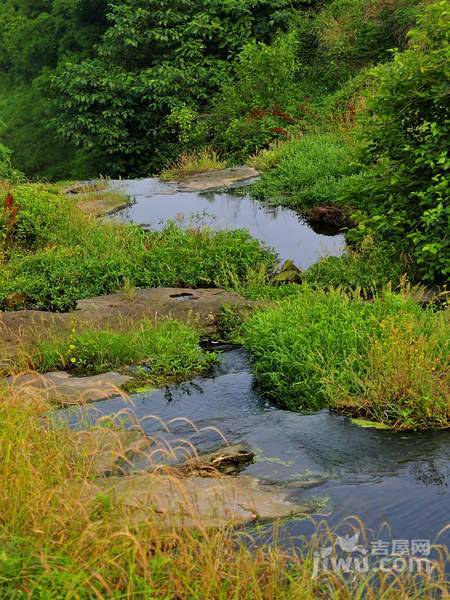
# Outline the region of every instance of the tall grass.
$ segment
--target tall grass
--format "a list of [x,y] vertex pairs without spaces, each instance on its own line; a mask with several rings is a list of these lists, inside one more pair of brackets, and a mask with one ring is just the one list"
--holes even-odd
[[402,429],[417,429],[429,427],[450,428],[449,349],[449,324],[447,311],[436,312],[422,309],[413,299],[404,294],[397,295],[387,292],[376,297],[371,302],[361,299],[359,290],[352,297],[338,290],[327,292],[303,286],[296,295],[274,307],[256,313],[245,326],[244,342],[254,356],[256,376],[266,392],[272,399],[292,410],[313,409],[329,407],[348,414],[359,415]]
[[48,332],[47,338],[30,344],[24,341],[17,349],[15,358],[8,367],[9,371],[17,373],[25,369],[31,369],[43,373],[56,370],[69,370],[83,374],[103,373],[133,365],[137,367],[136,378],[154,384],[170,381],[179,381],[208,369],[216,361],[216,354],[204,351],[199,345],[200,332],[193,326],[172,320],[163,320],[156,324],[149,321],[129,324],[125,321],[114,329],[97,328],[91,324],[88,329],[77,330],[74,324],[71,331],[65,334]]
[[[281,597],[294,600],[324,597],[346,599],[364,597],[369,600],[403,598],[443,597],[445,593],[445,576],[442,566],[436,566],[431,577],[410,575],[380,574],[378,580],[355,573],[352,579],[330,573],[312,577],[313,552],[331,538],[326,530],[323,535],[318,534],[296,554],[272,547],[254,549],[248,537],[241,538],[229,528],[206,529],[200,521],[193,530],[170,528],[145,504],[138,504],[131,512],[112,496],[101,494],[92,497],[88,492],[92,488],[91,457],[79,450],[75,436],[41,418],[48,408],[35,394],[31,398],[22,392],[19,396],[2,392],[0,403],[0,597],[6,600],[17,600],[21,598],[96,600],[103,598],[188,600],[197,599],[275,600]],[[138,523],[134,517],[137,511],[143,516]]]
[[212,170],[218,170],[226,167],[226,161],[220,159],[216,151],[210,148],[205,148],[191,153],[182,153],[179,158],[160,174],[161,180],[169,181],[182,179],[190,175],[199,174]]
[[375,291],[390,287],[394,289],[398,289],[404,278],[408,275],[409,265],[388,246],[381,244],[376,245],[368,235],[361,244],[352,248],[346,248],[343,254],[338,257],[324,257],[315,264],[309,267],[304,273],[304,280],[312,286],[326,288],[340,288],[348,291],[352,290],[361,289],[365,294],[369,295]]

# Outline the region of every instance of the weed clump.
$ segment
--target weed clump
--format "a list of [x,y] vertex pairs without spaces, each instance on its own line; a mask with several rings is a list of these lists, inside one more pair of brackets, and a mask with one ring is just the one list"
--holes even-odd
[[122,331],[102,328],[77,331],[74,326],[68,336],[57,336],[53,339],[38,342],[28,353],[28,364],[22,365],[43,373],[54,370],[71,370],[83,373],[101,373],[133,365],[137,366],[136,377],[155,383],[181,380],[207,369],[216,361],[216,354],[205,352],[199,345],[199,332],[192,326],[171,320],[165,320],[155,325],[148,321],[144,321]]
[[382,293],[368,303],[356,294],[352,297],[338,290],[326,292],[303,285],[296,295],[266,310],[258,311],[245,326],[244,343],[254,356],[255,373],[260,384],[270,398],[291,410],[315,410],[328,407],[343,413],[383,422],[400,429],[445,428],[450,427],[449,352],[449,325],[447,311],[436,312],[422,309],[413,299],[404,294]]

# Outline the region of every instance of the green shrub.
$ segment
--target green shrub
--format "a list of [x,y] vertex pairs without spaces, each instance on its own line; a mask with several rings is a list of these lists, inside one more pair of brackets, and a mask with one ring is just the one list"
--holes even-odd
[[206,369],[216,360],[215,354],[202,351],[199,345],[199,332],[192,327],[176,321],[167,320],[155,325],[146,321],[126,331],[117,331],[102,329],[80,332],[72,331],[67,338],[40,342],[31,352],[30,366],[41,372],[59,369],[74,369],[86,372],[103,373],[109,370],[118,369],[129,365],[144,363],[146,368],[142,373],[148,380],[162,377],[174,379],[183,378]]
[[421,0],[333,0],[319,15],[315,24],[318,34],[320,51],[343,70],[346,66],[350,71],[363,65],[371,64],[388,59],[390,48],[405,48],[407,41],[407,32],[414,24]]
[[424,10],[417,27],[410,35],[411,48],[395,55],[393,62],[382,65],[375,70],[377,91],[368,104],[368,113],[363,128],[367,150],[362,158],[368,168],[361,185],[343,192],[343,199],[352,202],[360,208],[359,228],[351,233],[352,239],[360,239],[370,232],[379,239],[387,240],[401,252],[410,253],[414,259],[416,276],[426,282],[438,282],[447,279],[450,272],[448,225],[450,214],[448,183],[450,163],[448,155],[449,121],[448,83],[448,43],[450,26],[448,2],[432,3]]
[[287,143],[284,147],[279,149],[277,166],[271,171],[264,173],[261,179],[253,188],[254,195],[259,198],[266,198],[301,209],[307,209],[319,204],[331,204],[339,201],[342,178],[353,174],[356,168],[353,164],[357,149],[351,137],[335,133],[315,134],[311,133]]
[[23,178],[23,175],[17,170],[13,167],[12,162],[12,154],[11,150],[2,144],[0,144],[0,180],[17,181]]
[[296,31],[287,34],[279,35],[271,45],[253,42],[244,47],[235,63],[232,80],[226,82],[214,101],[210,122],[216,146],[242,160],[275,139],[285,139],[293,124],[296,124],[301,114],[299,104],[305,99],[298,82],[301,71],[301,64],[298,54],[300,44]]
[[[62,196],[49,191],[43,186],[22,185],[14,188],[10,196],[12,204],[8,210],[6,197],[0,201],[0,206],[3,210],[0,219],[0,239],[5,236],[7,228],[11,246],[11,251],[18,252],[34,250],[50,244],[56,244],[62,239],[64,244],[70,243],[70,239],[75,234],[81,235],[82,221],[78,219],[74,203]],[[17,211],[11,223],[9,217],[13,209]]]
[[405,428],[448,427],[450,423],[448,377],[448,347],[449,331],[447,313],[424,310],[410,298],[388,293],[369,302],[356,297],[352,298],[338,291],[323,292],[303,285],[298,294],[272,308],[258,312],[247,323],[244,336],[245,344],[253,354],[257,379],[270,398],[291,410],[316,409],[327,407]]

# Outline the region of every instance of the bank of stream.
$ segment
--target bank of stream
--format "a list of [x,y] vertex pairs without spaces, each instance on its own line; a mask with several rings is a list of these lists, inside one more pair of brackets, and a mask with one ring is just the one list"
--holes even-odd
[[159,230],[171,219],[183,226],[205,224],[215,229],[248,229],[252,236],[260,240],[276,251],[282,261],[290,259],[300,268],[305,269],[324,256],[336,256],[341,254],[345,246],[344,236],[338,229],[330,230],[329,226],[314,230],[301,215],[288,208],[268,206],[251,198],[250,194],[242,193],[242,188],[237,192],[232,190],[206,191],[179,191],[177,184],[162,182],[156,179],[113,181],[113,185],[130,197],[131,201],[130,206],[115,213],[114,217],[122,221],[135,223],[143,227]]

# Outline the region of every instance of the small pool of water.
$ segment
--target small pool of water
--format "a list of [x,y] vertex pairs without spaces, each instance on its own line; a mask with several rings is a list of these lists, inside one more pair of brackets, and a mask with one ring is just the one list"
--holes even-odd
[[[72,409],[58,412],[74,428],[124,410],[137,419],[148,434],[172,445],[181,438],[204,452],[223,446],[219,430],[230,444],[243,443],[256,452],[257,460],[243,472],[291,488],[292,483],[313,479],[317,483],[308,489],[299,489],[294,493],[301,500],[319,500],[330,524],[335,527],[350,515],[357,515],[369,530],[379,532],[385,522],[391,527],[389,535],[385,529],[382,537],[396,539],[434,539],[450,521],[450,436],[448,432],[401,433],[387,430],[363,429],[353,424],[349,419],[332,414],[325,410],[311,414],[301,414],[282,410],[265,400],[255,388],[247,353],[241,349],[222,354],[222,360],[211,377],[199,378],[187,384],[135,395],[131,405],[120,398],[99,402],[82,409]],[[292,540],[304,535],[307,523],[293,519],[284,524],[284,533]],[[168,422],[181,418],[191,419],[198,431],[183,419],[169,423],[170,432],[166,431],[158,419]],[[450,546],[450,530],[439,539]]]
[[194,223],[204,223],[215,229],[248,229],[252,235],[276,250],[282,260],[291,259],[303,270],[324,256],[337,256],[341,254],[345,245],[344,235],[334,232],[333,236],[315,232],[297,212],[283,207],[270,207],[251,198],[249,194],[236,194],[231,190],[227,192],[178,192],[175,184],[161,182],[157,179],[143,179],[117,181],[112,183],[131,197],[133,201],[129,207],[116,213],[113,218],[158,230],[169,220],[174,220],[185,226]]

